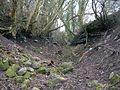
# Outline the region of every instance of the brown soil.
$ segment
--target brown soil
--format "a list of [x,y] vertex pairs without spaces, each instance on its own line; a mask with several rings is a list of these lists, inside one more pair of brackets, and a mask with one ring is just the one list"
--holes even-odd
[[[100,42],[95,44],[94,42],[94,46],[90,48],[93,48],[93,50],[89,51],[84,57],[80,63],[79,62],[76,68],[75,68],[73,73],[68,76],[69,78],[69,80],[63,84],[59,85],[60,88],[58,89],[58,85],[54,90],[85,90],[95,90],[95,88],[90,88],[87,84],[93,80],[98,80],[98,82],[103,84],[111,82],[109,80],[109,76],[111,72],[115,72],[120,75],[120,36],[119,38],[120,32],[120,27],[115,28],[117,29],[112,29],[106,32],[105,36],[101,38]],[[116,85],[118,89],[116,90],[120,90],[120,83],[119,83]]]
[[[115,72],[120,75],[120,36],[120,27],[117,27],[117,28],[107,31],[104,36],[100,39],[99,38],[99,42],[97,41],[90,47],[93,49],[86,53],[82,59],[82,61],[78,63],[75,67],[73,72],[69,74],[66,75],[68,79],[66,82],[62,83],[60,83],[51,88],[45,87],[40,90],[95,90],[95,88],[88,87],[88,83],[92,81],[93,80],[99,80],[97,81],[103,84],[108,83],[110,82],[108,78],[111,72]],[[63,49],[58,45],[54,44],[50,44],[49,42],[42,44],[41,43],[39,39],[37,43],[32,40],[28,40],[28,42],[24,43],[18,43],[21,47],[25,48],[25,50],[26,52],[31,54],[31,55],[39,57],[42,60],[53,60],[56,62],[57,62],[56,58],[56,54],[60,54]],[[5,79],[2,81],[0,81],[0,88],[5,88],[0,90],[22,90],[20,88],[18,89],[16,88],[20,86],[12,87],[14,88],[10,89],[10,87],[11,83],[15,83]],[[15,44],[9,40],[5,38],[0,35],[0,43],[2,43],[7,46],[9,44],[13,44],[11,45]],[[34,80],[32,81],[30,86],[36,86],[41,87],[42,83],[39,79],[38,80]],[[5,78],[6,78],[2,72],[0,70],[0,77]],[[118,87],[118,90],[120,90],[120,86],[119,82],[116,86]],[[38,48],[41,48],[39,51]],[[14,86],[13,84],[12,86]],[[60,50],[60,53],[59,52]]]

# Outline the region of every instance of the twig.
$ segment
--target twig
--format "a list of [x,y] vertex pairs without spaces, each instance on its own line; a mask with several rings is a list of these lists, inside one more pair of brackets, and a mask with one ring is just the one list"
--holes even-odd
[[86,40],[85,46],[87,46],[88,40],[88,33],[85,27]]
[[0,30],[4,30],[2,31],[6,30],[4,31],[10,30],[8,28],[4,28],[0,27]]
[[90,49],[88,50],[82,54],[82,55],[79,60],[80,63],[81,61],[85,55],[94,49],[103,44],[103,42],[102,42],[100,43],[99,43],[93,47],[92,48],[88,48]]
[[50,31],[54,31],[64,26],[65,25],[62,25],[58,27],[50,30]]
[[79,63],[87,53],[91,51],[91,49],[89,49],[89,50],[83,53],[79,60]]
[[120,53],[119,51],[115,49],[110,47],[111,46],[103,45],[102,46],[110,50],[115,52]]
[[1,85],[6,89],[4,90],[7,90],[7,86],[6,88],[5,85],[3,85],[0,81]]

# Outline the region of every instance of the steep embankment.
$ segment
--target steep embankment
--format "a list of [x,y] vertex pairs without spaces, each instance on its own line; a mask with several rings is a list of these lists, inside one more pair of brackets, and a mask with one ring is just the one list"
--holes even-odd
[[[49,58],[49,61],[47,58],[43,57],[42,56],[38,57],[31,55],[28,50],[21,47],[17,44],[9,40],[1,35],[0,36],[0,89],[3,90],[20,90],[22,89],[26,90],[30,88],[33,88],[34,86],[34,84],[30,85],[27,83],[30,83],[30,77],[32,82],[32,79],[38,75],[38,73],[44,73],[45,75],[49,72],[47,72],[47,67],[44,65],[47,65],[51,63]],[[35,80],[31,83],[35,83],[36,82],[36,78]],[[41,80],[40,77],[39,80]]]
[[[44,55],[39,54],[32,51],[32,54],[31,51],[21,47],[17,44],[7,39],[1,35],[0,36],[0,89],[3,90],[41,90],[39,89],[46,90],[51,90],[51,86],[53,86],[60,82],[63,82],[67,80],[64,76],[63,74],[67,73],[68,72],[73,70],[73,67],[72,62],[67,63],[65,62],[59,65],[54,64],[53,58],[51,61],[51,58],[44,57]],[[38,49],[40,48],[35,48]]]

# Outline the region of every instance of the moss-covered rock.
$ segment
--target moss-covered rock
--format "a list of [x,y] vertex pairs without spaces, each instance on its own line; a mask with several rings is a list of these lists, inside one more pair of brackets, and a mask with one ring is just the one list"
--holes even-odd
[[65,62],[61,64],[59,68],[58,66],[58,69],[61,70],[61,72],[65,74],[73,70],[73,66],[72,62]]
[[23,54],[24,57],[29,58],[30,56],[28,54],[24,53]]
[[97,80],[94,80],[88,83],[89,88],[90,87],[94,87],[95,89],[96,90],[104,90],[104,89],[106,86],[106,84],[99,83]]
[[22,83],[24,79],[23,76],[16,76],[16,81],[17,85],[18,83]]
[[109,87],[109,90],[118,90],[118,88],[114,86]]
[[63,62],[60,66],[64,68],[68,68],[73,67],[73,62]]
[[9,58],[9,63],[10,65],[15,64],[16,64],[16,62],[14,58],[10,57]]
[[48,73],[48,69],[44,66],[46,65],[41,64],[37,70],[38,73],[47,74]]
[[27,79],[25,79],[23,83],[23,90],[28,90],[28,88],[29,80]]
[[70,72],[73,71],[73,66],[72,62],[65,62],[60,65],[61,66],[51,68],[50,71],[51,74],[55,74],[56,72],[56,74],[63,73],[65,74]]
[[38,69],[40,64],[38,62],[34,61],[32,63],[32,68],[37,69]]
[[66,78],[65,78],[57,74],[53,74],[47,77],[47,85],[50,86],[50,87],[55,85],[60,82],[64,82],[68,79]]
[[30,72],[26,72],[24,76],[23,75],[24,79],[29,79],[31,77],[32,73]]
[[115,84],[119,82],[120,82],[120,76],[117,74],[113,72],[111,72],[109,78],[111,82],[111,84]]
[[57,74],[62,73],[60,72],[64,69],[61,67],[51,67],[53,68],[49,68],[50,74],[52,75],[53,74]]
[[7,60],[0,60],[0,69],[3,70],[7,70],[9,67],[9,61]]
[[10,78],[14,77],[16,75],[16,71],[18,67],[16,64],[13,64],[13,65],[9,67],[5,73],[6,73],[6,77],[7,76]]
[[72,66],[71,68],[67,68],[62,71],[62,73],[66,74],[73,71],[73,70]]
[[32,72],[36,71],[31,67],[27,67],[27,71]]
[[54,83],[55,85],[54,80],[47,80],[47,83],[46,84],[50,87],[54,85]]
[[27,66],[31,66],[32,64],[32,60],[29,60],[25,62],[26,67]]
[[28,57],[24,56],[21,56],[20,63],[21,64],[27,64],[25,63],[29,60]]

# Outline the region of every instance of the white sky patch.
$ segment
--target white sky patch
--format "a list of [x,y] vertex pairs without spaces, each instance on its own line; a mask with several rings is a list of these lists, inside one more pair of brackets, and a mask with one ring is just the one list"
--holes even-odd
[[10,0],[6,0],[9,2],[10,2]]
[[[59,19],[58,20],[58,26],[60,26],[64,25],[62,21]],[[60,28],[61,33],[63,31],[65,31],[65,27],[64,26]]]
[[92,6],[92,0],[89,0],[88,5],[87,3],[86,12],[85,10],[86,15],[84,17],[84,23],[88,23],[88,22],[96,20],[95,19],[94,14],[89,14],[92,13],[93,13]]

